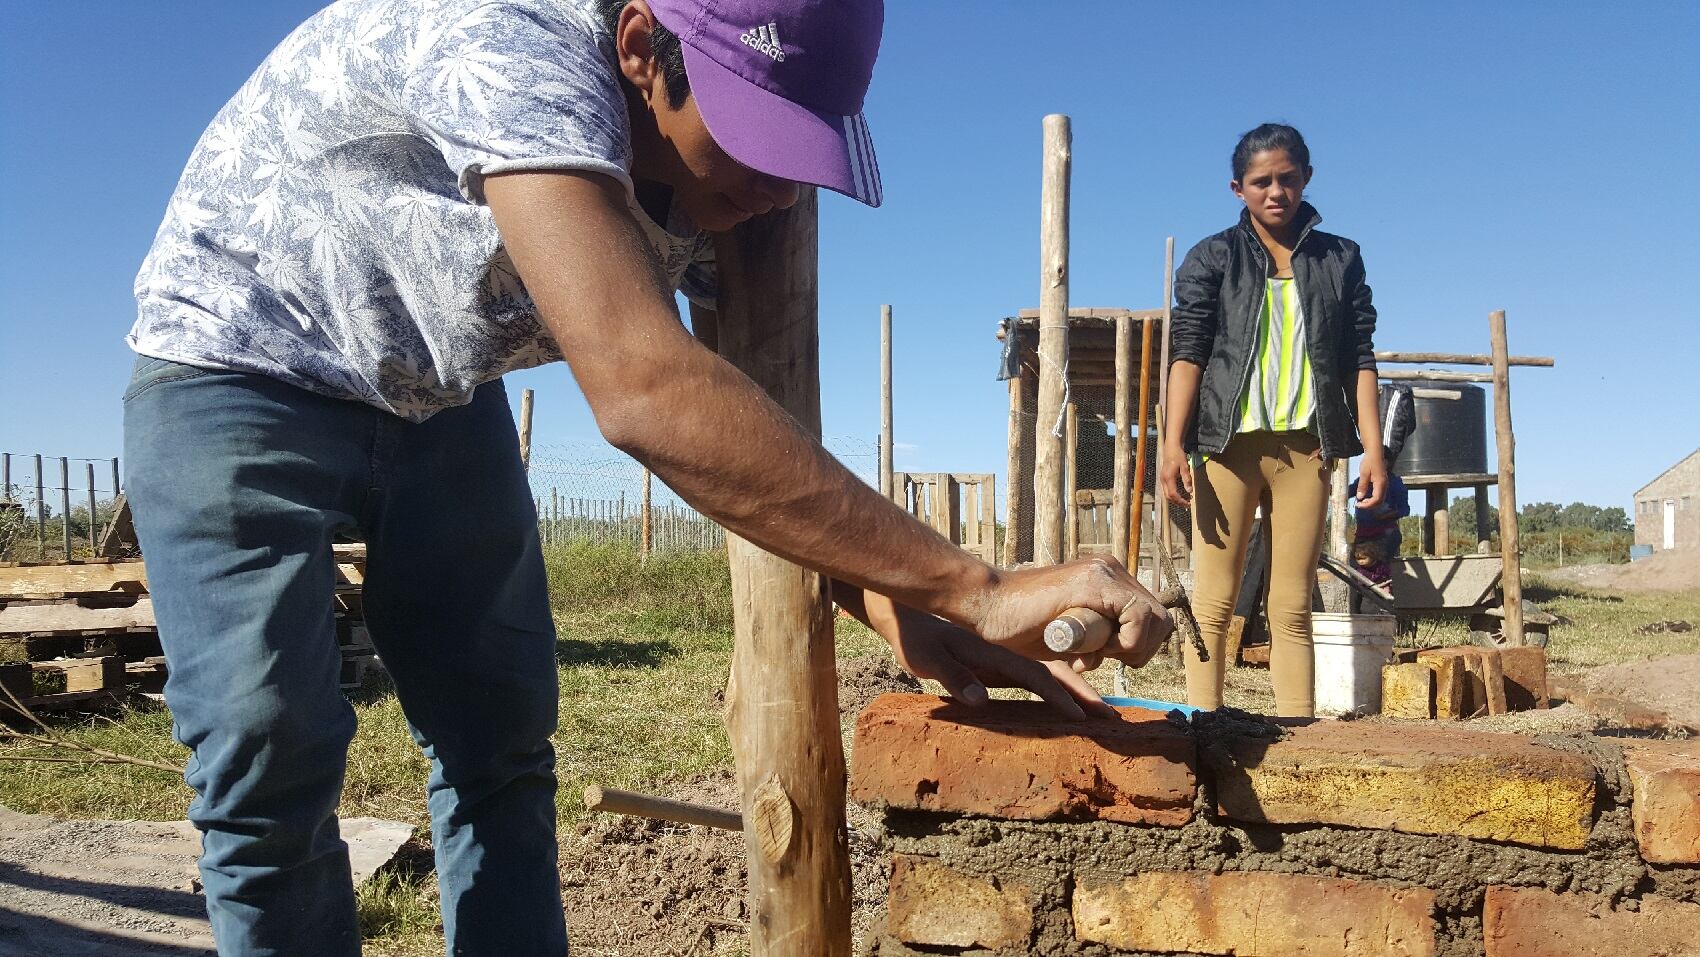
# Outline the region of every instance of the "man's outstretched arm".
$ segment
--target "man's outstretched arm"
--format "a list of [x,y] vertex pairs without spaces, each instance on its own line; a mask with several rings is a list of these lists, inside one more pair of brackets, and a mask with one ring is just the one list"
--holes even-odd
[[1000,572],[952,545],[858,480],[748,378],[699,344],[682,325],[654,254],[627,210],[621,183],[599,174],[526,172],[491,176],[484,189],[506,246],[543,320],[564,354],[607,440],[645,464],[692,505],[728,529],[778,555],[1036,656],[1044,622],[1072,604],[1093,608],[1124,623],[1112,653],[1141,663],[1168,632],[1168,618],[1117,564],[1098,561],[1018,572]]

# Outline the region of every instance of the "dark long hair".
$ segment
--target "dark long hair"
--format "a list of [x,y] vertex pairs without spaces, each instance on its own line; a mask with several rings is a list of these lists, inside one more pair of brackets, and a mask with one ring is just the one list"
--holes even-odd
[[1252,157],[1265,150],[1284,150],[1295,164],[1306,171],[1310,168],[1310,156],[1307,145],[1298,130],[1286,124],[1265,123],[1243,134],[1232,153],[1231,164],[1234,182],[1241,181]]

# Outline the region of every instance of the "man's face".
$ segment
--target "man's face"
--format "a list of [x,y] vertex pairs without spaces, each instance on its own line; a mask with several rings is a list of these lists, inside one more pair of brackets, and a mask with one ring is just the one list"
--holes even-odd
[[673,188],[675,200],[699,227],[711,231],[722,231],[775,208],[788,208],[798,200],[798,184],[752,170],[733,159],[713,140],[698,110],[694,96],[689,96],[675,109],[662,97],[656,97],[654,114],[659,133],[677,157],[676,171],[668,184]]

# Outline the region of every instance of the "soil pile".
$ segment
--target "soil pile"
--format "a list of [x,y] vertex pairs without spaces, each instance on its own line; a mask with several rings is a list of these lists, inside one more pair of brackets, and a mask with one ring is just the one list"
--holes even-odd
[[1665,713],[1673,720],[1692,727],[1700,727],[1700,663],[1700,654],[1690,654],[1591,669],[1581,677],[1587,691],[1618,697]]
[[1640,592],[1680,591],[1700,588],[1700,557],[1679,551],[1667,551],[1625,564],[1606,564],[1580,565],[1557,569],[1546,569],[1539,572],[1540,577],[1604,591]]
[[920,680],[902,669],[890,653],[877,653],[868,656],[840,661],[839,666],[839,707],[841,715],[854,717],[878,696],[888,693],[915,693],[924,690]]

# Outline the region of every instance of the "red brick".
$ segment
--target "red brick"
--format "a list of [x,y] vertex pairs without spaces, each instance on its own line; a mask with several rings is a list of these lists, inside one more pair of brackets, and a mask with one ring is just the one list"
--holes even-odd
[[1439,719],[1462,719],[1470,716],[1470,694],[1464,659],[1457,656],[1421,653],[1416,661],[1435,672],[1435,717]]
[[1501,648],[1499,653],[1503,669],[1506,703],[1510,711],[1520,711],[1548,708],[1547,671],[1547,654],[1544,648],[1532,646]]
[[[1464,694],[1456,713],[1447,717],[1471,717],[1479,715],[1505,713],[1504,681],[1499,664],[1496,651],[1477,647],[1458,646],[1421,650],[1417,661],[1443,670],[1448,666],[1438,663],[1452,659],[1462,666]],[[1447,677],[1437,671],[1437,680]],[[1439,702],[1437,697],[1437,715],[1439,711]]]
[[1443,834],[1571,850],[1583,848],[1592,824],[1596,771],[1586,759],[1509,735],[1472,731],[1452,725],[1400,725],[1366,722],[1319,722],[1293,729],[1292,735],[1275,742],[1246,738],[1229,742],[1226,756],[1213,757],[1219,813],[1236,820],[1290,824],[1330,824],[1428,834]]
[[1146,872],[1123,881],[1100,886],[1080,885],[1074,893],[1072,908],[1076,938],[1124,950],[1201,953],[1253,957],[1428,957],[1435,953],[1434,893],[1430,890],[1397,888],[1370,882],[1275,873],[1229,872],[1217,875],[1194,872]]
[[1635,831],[1642,857],[1651,862],[1667,864],[1700,864],[1700,741],[1642,741],[1625,745],[1625,762],[1633,785],[1632,812]]
[[888,910],[887,933],[906,943],[926,946],[1000,948],[1025,948],[1031,941],[1033,922],[1031,891],[1023,885],[965,875],[928,858],[894,855]]
[[1063,720],[1041,702],[998,701],[976,709],[928,695],[889,694],[876,699],[859,717],[854,735],[850,792],[854,800],[904,809],[973,814],[1025,820],[1098,819],[1131,823],[1179,826],[1191,821],[1196,790],[1194,743],[1189,733],[1168,723],[1160,712],[1122,708],[1123,720],[1097,719],[1077,723]]
[[1483,918],[1486,957],[1693,957],[1700,954],[1700,906],[1651,895],[1641,898],[1637,910],[1612,907],[1608,898],[1596,895],[1494,886],[1487,889]]

